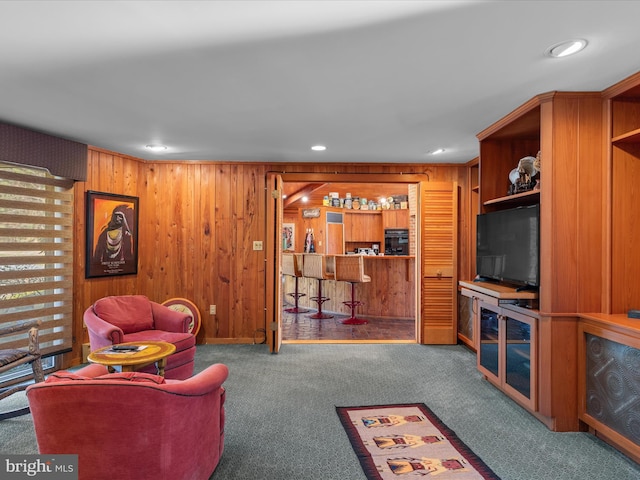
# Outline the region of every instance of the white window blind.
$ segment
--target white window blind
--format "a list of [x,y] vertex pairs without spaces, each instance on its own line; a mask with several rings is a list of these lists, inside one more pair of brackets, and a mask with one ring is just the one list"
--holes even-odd
[[[0,162],[0,325],[9,326],[27,320],[38,319],[42,321],[39,337],[42,354],[49,355],[70,350],[72,345],[73,233],[73,181],[53,176],[44,170]],[[16,348],[24,345],[9,337],[0,348]]]

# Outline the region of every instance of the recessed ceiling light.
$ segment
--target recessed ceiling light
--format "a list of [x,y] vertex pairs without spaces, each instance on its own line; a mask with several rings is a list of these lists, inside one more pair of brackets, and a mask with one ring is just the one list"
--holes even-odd
[[436,155],[445,152],[445,150],[444,148],[440,148],[432,151],[428,151],[427,154],[432,155]]
[[163,145],[153,144],[149,144],[151,145],[146,145],[146,147],[145,148],[154,152],[161,152],[167,150],[167,146]]
[[560,58],[568,56],[579,52],[587,46],[588,42],[583,39],[574,39],[559,43],[550,47],[545,51],[546,55],[555,58]]
[[311,150],[316,151],[325,151],[327,147],[323,145],[315,145],[311,147]]

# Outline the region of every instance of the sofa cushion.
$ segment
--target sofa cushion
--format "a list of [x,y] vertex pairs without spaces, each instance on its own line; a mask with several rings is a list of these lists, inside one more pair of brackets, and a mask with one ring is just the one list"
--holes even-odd
[[146,330],[152,329],[154,324],[153,321],[152,308],[149,299],[143,295],[130,295],[126,296],[110,296],[97,300],[94,304],[93,308],[96,315],[105,321],[118,327],[126,334]]
[[62,370],[53,373],[46,378],[45,383],[53,383],[73,381],[113,380],[118,381],[138,382],[160,384],[164,384],[165,380],[163,376],[141,372],[121,372],[105,374],[95,377],[89,377]]
[[46,378],[45,383],[53,383],[69,381],[80,381],[91,380],[91,377],[84,376],[75,374],[64,370],[60,370],[62,371],[57,371],[51,374]]
[[188,333],[183,333],[169,332],[161,330],[146,330],[128,334],[123,337],[123,342],[142,342],[146,340],[153,341],[162,341],[170,343],[176,346],[176,350],[174,354],[188,349],[195,346],[195,341],[196,337],[192,334]]
[[109,380],[124,381],[149,383],[160,384],[164,384],[165,380],[163,376],[158,375],[140,372],[120,372],[116,373],[112,373],[99,376],[94,379],[97,380]]

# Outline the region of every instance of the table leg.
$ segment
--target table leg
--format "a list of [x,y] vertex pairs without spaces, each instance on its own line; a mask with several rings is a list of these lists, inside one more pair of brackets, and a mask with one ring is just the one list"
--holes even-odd
[[166,357],[163,358],[158,360],[157,363],[157,369],[158,375],[163,376],[164,378],[165,373],[166,361]]

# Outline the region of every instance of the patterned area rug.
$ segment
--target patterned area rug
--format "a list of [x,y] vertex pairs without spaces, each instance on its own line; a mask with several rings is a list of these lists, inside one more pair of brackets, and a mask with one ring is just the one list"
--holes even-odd
[[369,480],[381,480],[411,478],[432,477],[442,480],[447,479],[500,479],[497,475],[478,457],[424,404],[407,404],[357,407],[336,407],[336,411]]

